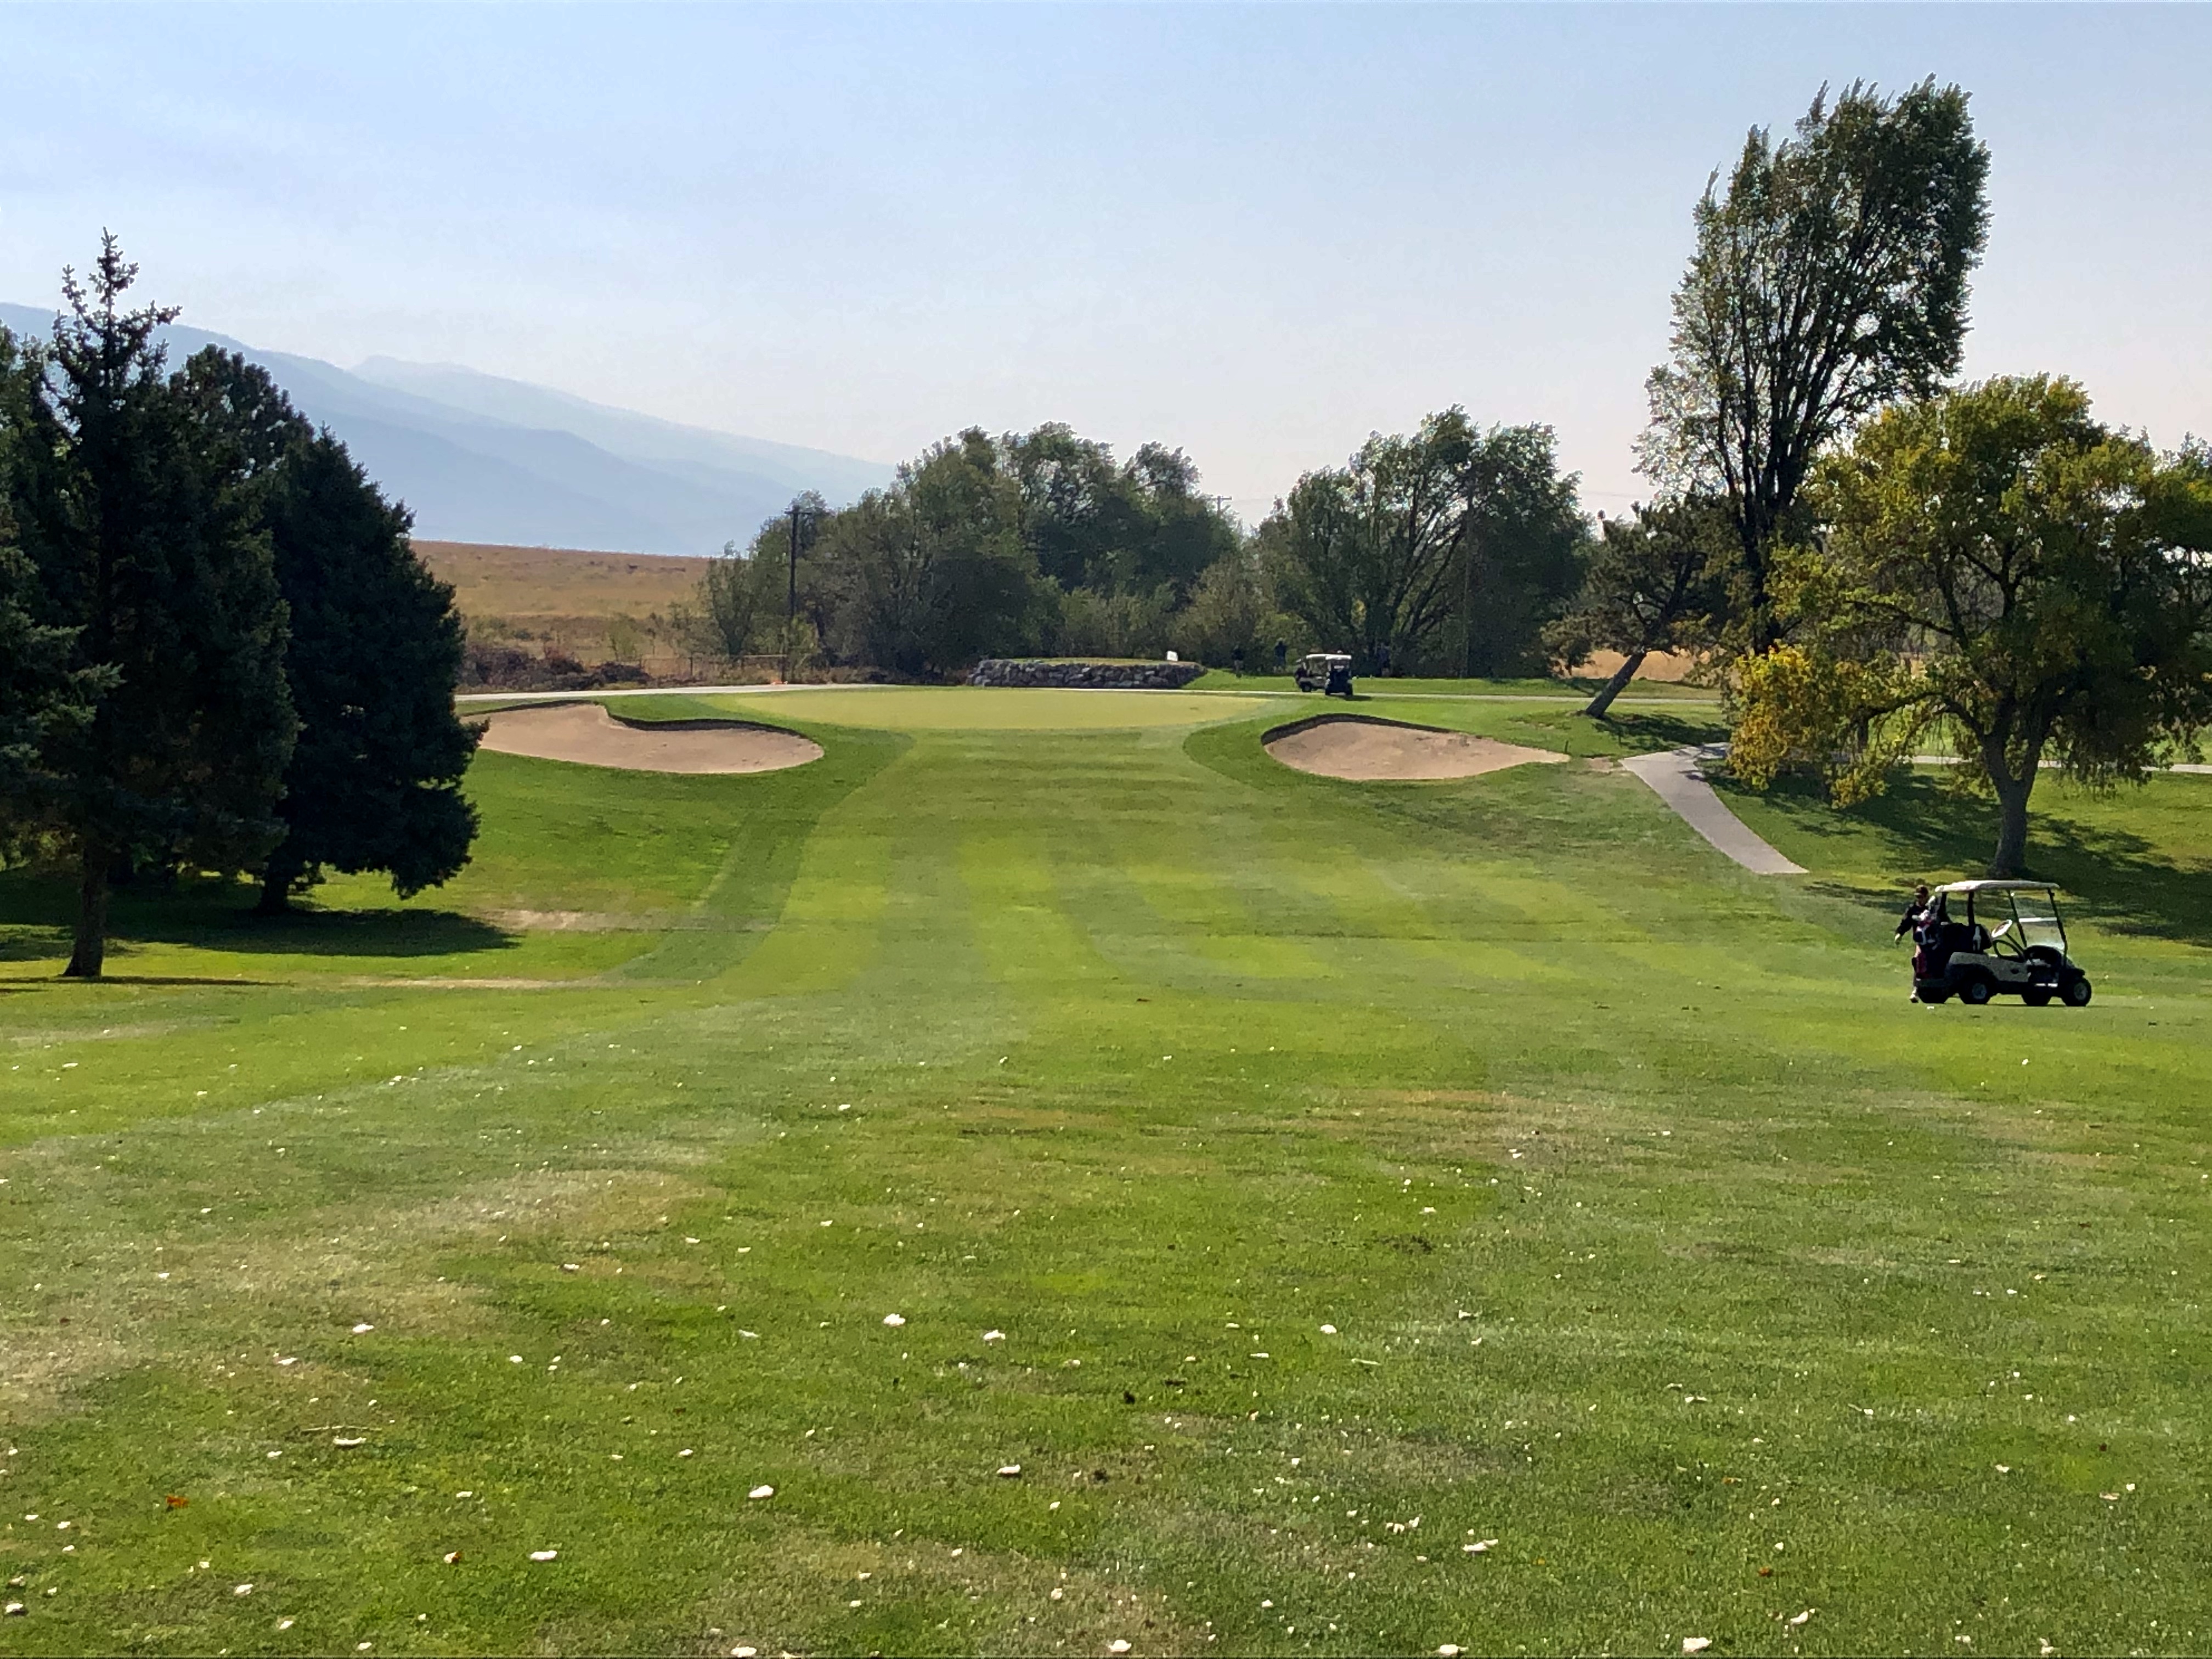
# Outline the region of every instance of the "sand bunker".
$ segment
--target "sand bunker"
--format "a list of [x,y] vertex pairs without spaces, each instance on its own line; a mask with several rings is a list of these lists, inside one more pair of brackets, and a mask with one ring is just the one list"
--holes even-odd
[[1562,763],[1569,757],[1559,753],[1470,735],[1352,715],[1322,715],[1274,730],[1263,741],[1274,758],[1300,771],[1351,781],[1411,781],[1464,778],[1531,763]]
[[789,732],[732,721],[683,721],[633,724],[613,719],[601,704],[583,703],[513,708],[493,714],[481,747],[498,752],[617,769],[682,774],[746,774],[787,769],[819,758],[824,751],[813,741]]

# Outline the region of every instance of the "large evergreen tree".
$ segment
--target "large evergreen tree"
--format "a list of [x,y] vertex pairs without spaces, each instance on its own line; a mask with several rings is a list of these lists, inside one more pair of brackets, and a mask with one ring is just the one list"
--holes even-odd
[[36,828],[48,781],[39,759],[48,734],[85,723],[110,676],[70,662],[74,630],[40,623],[35,571],[17,544],[11,501],[18,446],[27,441],[35,364],[26,362],[8,331],[0,326],[0,854],[17,836]]
[[465,641],[451,587],[434,578],[412,551],[407,509],[387,502],[335,437],[313,429],[260,368],[212,349],[196,355],[179,378],[208,422],[232,428],[254,466],[257,497],[291,622],[285,670],[301,726],[277,808],[287,831],[263,865],[262,911],[281,914],[292,895],[329,868],[348,872],[385,870],[403,897],[451,878],[466,864],[478,819],[459,787],[480,732],[458,718],[453,702]]
[[31,388],[14,490],[17,531],[38,575],[40,624],[73,630],[71,668],[112,675],[90,721],[62,724],[43,734],[39,763],[51,783],[43,814],[77,866],[81,902],[68,975],[96,978],[103,970],[111,875],[137,864],[237,870],[258,863],[284,831],[272,809],[297,729],[283,674],[286,619],[243,450],[231,429],[203,420],[165,368],[155,332],[173,313],[122,304],[137,273],[109,237],[86,286],[64,273],[68,307]]

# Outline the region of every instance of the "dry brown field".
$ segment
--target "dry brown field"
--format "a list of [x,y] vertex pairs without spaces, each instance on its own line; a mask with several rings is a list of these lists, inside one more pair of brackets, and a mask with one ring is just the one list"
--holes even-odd
[[458,606],[475,636],[542,648],[549,644],[591,662],[615,657],[626,660],[670,659],[674,650],[659,623],[694,591],[709,561],[705,557],[653,556],[609,551],[416,540],[414,549],[434,574],[455,587]]

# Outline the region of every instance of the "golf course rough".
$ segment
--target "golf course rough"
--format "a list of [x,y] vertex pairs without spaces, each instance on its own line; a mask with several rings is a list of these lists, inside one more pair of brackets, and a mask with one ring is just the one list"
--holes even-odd
[[114,983],[60,984],[69,894],[21,870],[1,875],[0,1379],[9,1652],[489,1651],[1550,1652],[2202,1651],[2212,1557],[2207,1498],[2207,947],[2212,938],[2212,779],[2173,776],[2111,798],[2040,787],[2035,866],[2060,882],[2092,1009],[1913,1007],[1891,930],[1904,882],[1972,870],[1987,815],[1923,776],[1850,817],[1790,788],[1729,804],[1811,876],[1763,880],[1723,860],[1617,760],[1720,737],[1713,709],[1686,701],[1594,726],[1565,702],[1363,698],[1358,710],[1573,756],[1461,781],[1384,788],[1291,771],[1259,739],[1316,704],[1264,696],[860,690],[623,701],[626,719],[757,719],[799,730],[823,757],[757,775],[675,775],[480,754],[470,785],[486,822],[475,863],[450,887],[401,903],[372,880],[333,877],[296,921],[252,924],[243,889],[118,892]]

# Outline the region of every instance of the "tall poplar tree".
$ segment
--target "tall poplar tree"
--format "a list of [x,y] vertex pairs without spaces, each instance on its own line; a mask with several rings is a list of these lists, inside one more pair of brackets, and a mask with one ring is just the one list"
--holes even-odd
[[1778,638],[1769,587],[1774,547],[1795,532],[1798,495],[1819,453],[1893,401],[1929,396],[1960,368],[1970,277],[1985,242],[1987,150],[1974,137],[1965,92],[1930,79],[1892,99],[1856,82],[1830,106],[1825,88],[1789,137],[1776,144],[1765,128],[1753,128],[1723,193],[1716,172],[1695,211],[1696,247],[1674,301],[1670,358],[1648,378],[1651,423],[1641,444],[1641,466],[1666,497],[1698,492],[1726,503],[1740,550],[1727,644],[1756,653]]

